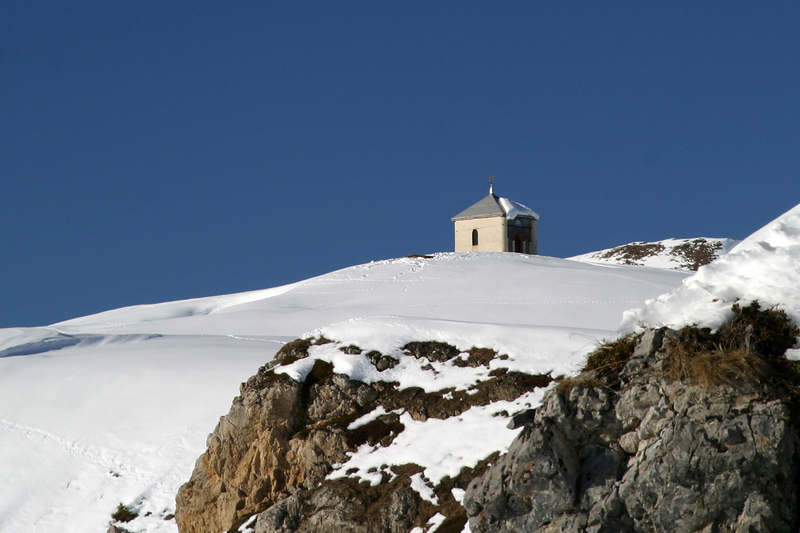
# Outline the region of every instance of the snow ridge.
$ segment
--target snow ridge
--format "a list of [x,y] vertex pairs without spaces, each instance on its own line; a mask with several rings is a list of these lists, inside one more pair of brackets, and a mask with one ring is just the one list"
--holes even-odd
[[717,328],[732,317],[731,305],[739,301],[746,303],[756,299],[765,307],[781,306],[795,322],[800,324],[800,218],[800,204],[748,237],[714,262],[702,267],[676,290],[647,301],[644,307],[626,312],[623,317],[621,331],[639,330],[643,324],[656,325],[665,325],[675,328],[690,324],[696,324],[704,327]]

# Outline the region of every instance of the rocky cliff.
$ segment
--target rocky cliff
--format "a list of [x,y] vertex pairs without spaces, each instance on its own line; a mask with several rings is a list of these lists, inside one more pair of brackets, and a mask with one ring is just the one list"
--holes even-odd
[[[783,354],[794,342],[798,331],[782,313],[753,305],[736,310],[734,321],[715,332],[695,328],[650,330],[603,346],[591,354],[581,375],[563,379],[546,393],[539,408],[514,414],[497,410],[495,416],[508,418],[510,427],[525,426],[504,454],[491,453],[451,475],[433,479],[420,464],[400,461],[371,467],[368,480],[341,466],[356,453],[395,445],[412,421],[458,418],[477,406],[501,405],[549,384],[551,378],[491,367],[503,357],[492,350],[472,349],[468,354],[442,343],[408,343],[404,353],[426,371],[462,368],[484,369],[484,378],[465,391],[451,387],[433,392],[379,380],[360,381],[335,372],[330,362],[309,356],[309,350],[326,339],[294,341],[247,382],[211,436],[191,478],[178,494],[177,519],[181,533],[350,531],[355,532],[461,532],[493,532],[796,531],[798,526],[798,387],[800,372]],[[337,346],[336,350],[366,358],[379,374],[399,364],[397,359],[374,352],[363,354],[357,346]],[[292,378],[281,370],[306,360],[307,375]],[[458,437],[443,433],[435,438],[444,441]]]
[[[445,343],[417,342],[405,345],[405,356],[418,363],[415,370],[432,375],[436,368],[484,369],[485,378],[467,390],[444,389],[429,393],[419,387],[400,388],[396,382],[378,380],[368,384],[334,372],[332,364],[321,359],[311,361],[309,373],[297,381],[281,371],[308,356],[309,348],[328,342],[324,339],[302,339],[286,345],[272,362],[243,384],[230,410],[208,438],[208,451],[199,459],[191,479],[178,491],[176,516],[181,533],[215,533],[239,528],[246,521],[256,532],[404,532],[436,522],[440,531],[461,531],[468,518],[456,497],[487,464],[488,459],[463,468],[457,474],[433,481],[424,477],[424,468],[412,462],[372,468],[378,479],[364,480],[341,472],[341,464],[360,448],[388,447],[406,429],[403,420],[444,420],[463,415],[469,409],[513,400],[552,381],[549,376],[536,376],[505,369],[488,370],[489,364],[502,356],[491,350],[476,348],[465,354]],[[395,366],[398,360],[375,352],[364,354],[356,346],[342,346],[340,352],[365,357],[379,374]],[[435,438],[448,439],[446,434]]]
[[[798,330],[785,321],[785,315],[769,310],[766,318],[753,306],[738,311],[733,323],[716,333],[695,328],[650,330],[641,336],[629,337],[594,353],[581,376],[565,381],[550,391],[528,425],[504,456],[469,486],[464,502],[472,532],[639,532],[662,531],[699,532],[790,532],[798,529],[797,366],[783,357],[783,350],[792,345]],[[777,330],[767,333],[777,323]]]

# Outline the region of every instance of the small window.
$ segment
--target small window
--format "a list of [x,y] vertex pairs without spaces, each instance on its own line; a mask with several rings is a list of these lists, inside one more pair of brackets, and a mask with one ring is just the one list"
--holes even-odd
[[518,219],[515,222],[515,226],[518,227],[522,227],[522,221]]
[[477,246],[478,244],[478,231],[477,229],[473,229],[472,232],[472,244],[473,246]]

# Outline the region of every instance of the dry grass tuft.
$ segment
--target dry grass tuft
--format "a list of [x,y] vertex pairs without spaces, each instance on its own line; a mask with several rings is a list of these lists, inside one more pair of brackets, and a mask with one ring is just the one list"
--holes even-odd
[[[800,418],[800,365],[786,359],[785,351],[795,345],[800,330],[784,311],[776,308],[762,309],[756,300],[743,307],[734,303],[732,320],[715,331],[694,326],[687,326],[667,336],[667,357],[663,364],[666,377],[674,381],[688,381],[702,387],[714,387],[723,385],[757,387],[767,390],[770,396],[783,398],[788,404],[797,404],[797,413]],[[600,346],[588,355],[582,373],[577,376],[558,379],[558,388],[567,394],[575,387],[603,387],[618,391],[621,380],[621,375],[641,336],[632,334]]]
[[711,388],[724,385],[758,390],[767,397],[781,400],[788,406],[796,423],[800,424],[800,364],[785,358],[785,351],[794,346],[800,331],[783,310],[774,308],[762,309],[756,300],[745,306],[733,305],[734,318],[715,332],[708,329],[689,326],[685,327],[669,338],[668,355],[664,366],[668,379],[686,381],[702,387]]
[[131,521],[138,517],[138,513],[132,510],[126,506],[121,503],[119,503],[118,507],[115,512],[111,514],[112,519],[118,522],[126,523]]
[[720,328],[719,334],[724,344],[732,345],[738,344],[741,348],[750,351],[754,351],[769,360],[778,361],[784,360],[785,351],[793,347],[800,332],[800,328],[792,322],[784,310],[775,308],[762,309],[758,301],[754,301],[742,308],[738,303],[731,306],[735,316],[731,322]]
[[696,385],[707,388],[725,385],[733,386],[745,384],[760,385],[769,380],[772,368],[765,360],[752,352],[741,350],[727,351],[717,350],[692,353],[682,350],[673,351],[665,363],[665,369],[669,378],[674,381],[689,381]]
[[795,366],[784,357],[786,350],[794,345],[800,330],[781,309],[762,309],[756,300],[743,308],[738,304],[732,305],[733,319],[715,332],[707,328],[687,326],[678,331],[669,341],[669,356],[665,363],[667,374],[672,380],[688,380],[698,385],[709,387],[721,385],[742,385],[781,384],[785,390],[788,378],[794,380]]
[[574,387],[603,387],[618,390],[620,383],[620,375],[626,364],[632,355],[635,347],[642,335],[636,334],[628,335],[600,345],[588,355],[581,373],[573,377],[567,377],[563,376],[556,378],[558,389],[568,396]]
[[595,373],[598,377],[613,381],[618,380],[620,373],[632,355],[640,336],[636,334],[630,334],[615,340],[604,344],[600,346],[588,355],[583,371],[590,371]]

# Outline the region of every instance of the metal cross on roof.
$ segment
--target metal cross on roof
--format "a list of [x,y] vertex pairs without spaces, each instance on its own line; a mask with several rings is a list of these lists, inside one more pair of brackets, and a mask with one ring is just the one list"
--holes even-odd
[[493,174],[491,174],[488,179],[488,182],[490,186],[490,194],[493,194],[493,186],[495,182],[495,175]]

